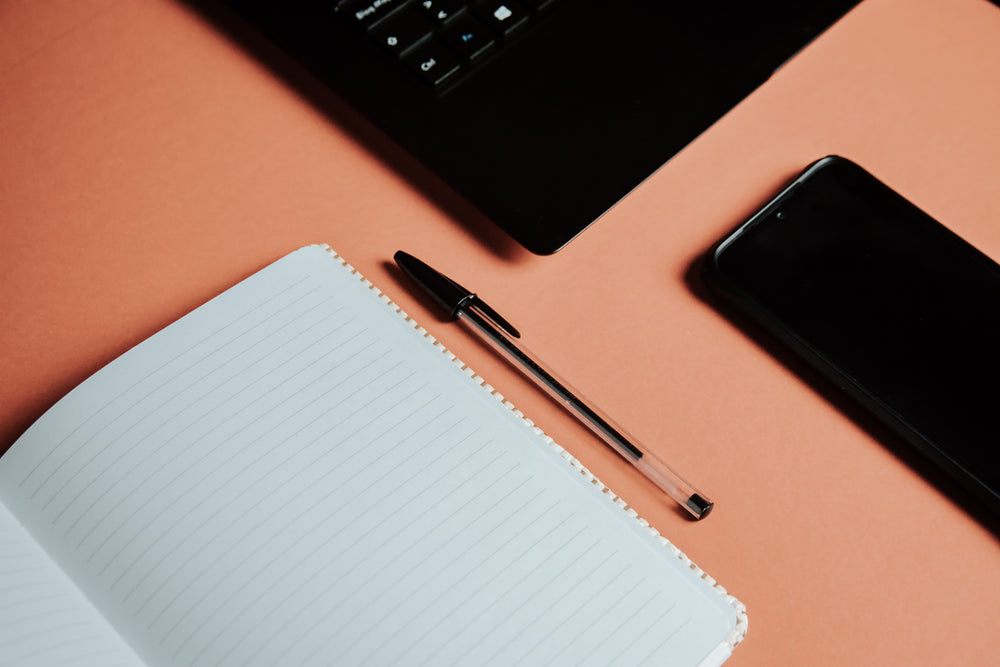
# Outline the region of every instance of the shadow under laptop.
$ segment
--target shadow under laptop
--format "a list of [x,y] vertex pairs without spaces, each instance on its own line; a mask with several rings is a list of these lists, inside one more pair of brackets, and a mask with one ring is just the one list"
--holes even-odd
[[534,256],[504,232],[469,202],[349,105],[329,88],[220,2],[200,2],[196,0],[179,0],[186,6],[205,19],[223,35],[266,67],[312,105],[383,162],[389,165],[411,185],[434,203],[441,211],[460,224],[487,250],[500,258],[510,262],[523,261]]
[[[705,256],[704,251],[689,264],[683,278],[689,290],[700,300],[715,310],[762,349],[794,373],[797,377],[896,457],[901,462],[915,471],[988,530],[1000,541],[1000,517],[991,511],[984,503],[917,451],[900,436],[841,391],[831,382],[776,340],[760,325],[722,303],[712,295],[706,287],[702,275]],[[879,512],[877,500],[873,497],[872,512]]]

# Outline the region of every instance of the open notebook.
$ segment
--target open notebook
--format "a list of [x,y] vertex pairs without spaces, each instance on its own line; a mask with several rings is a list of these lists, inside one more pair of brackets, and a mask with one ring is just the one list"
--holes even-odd
[[309,246],[284,257],[133,348],[69,393],[30,428],[0,460],[0,664],[301,665],[720,664],[747,630],[743,607],[326,246]]

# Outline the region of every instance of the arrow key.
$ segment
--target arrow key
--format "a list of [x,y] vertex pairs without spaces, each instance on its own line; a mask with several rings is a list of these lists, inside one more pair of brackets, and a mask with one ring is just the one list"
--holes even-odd
[[460,0],[418,0],[416,7],[420,9],[427,18],[438,25],[443,25],[462,12],[467,3]]

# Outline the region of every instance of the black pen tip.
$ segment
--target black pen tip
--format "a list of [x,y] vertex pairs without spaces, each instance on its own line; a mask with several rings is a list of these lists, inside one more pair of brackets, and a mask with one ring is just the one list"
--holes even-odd
[[471,292],[454,281],[440,273],[419,259],[403,251],[399,250],[394,253],[394,259],[398,267],[418,285],[437,303],[449,313],[452,319],[456,319],[458,308],[472,296]]
[[711,511],[715,504],[696,493],[690,496],[686,503],[687,507],[692,513],[696,520],[704,519]]

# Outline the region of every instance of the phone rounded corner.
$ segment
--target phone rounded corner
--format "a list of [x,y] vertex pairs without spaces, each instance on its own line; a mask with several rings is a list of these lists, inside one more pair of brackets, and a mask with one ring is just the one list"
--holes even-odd
[[716,294],[723,290],[723,274],[720,262],[720,254],[729,240],[735,232],[731,232],[700,255],[696,261],[696,273],[702,282],[711,292]]
[[831,153],[811,163],[795,181],[803,181],[813,177],[819,172],[835,171],[841,178],[846,177],[855,180],[859,178],[871,180],[875,180],[870,172],[854,160],[835,153]]

